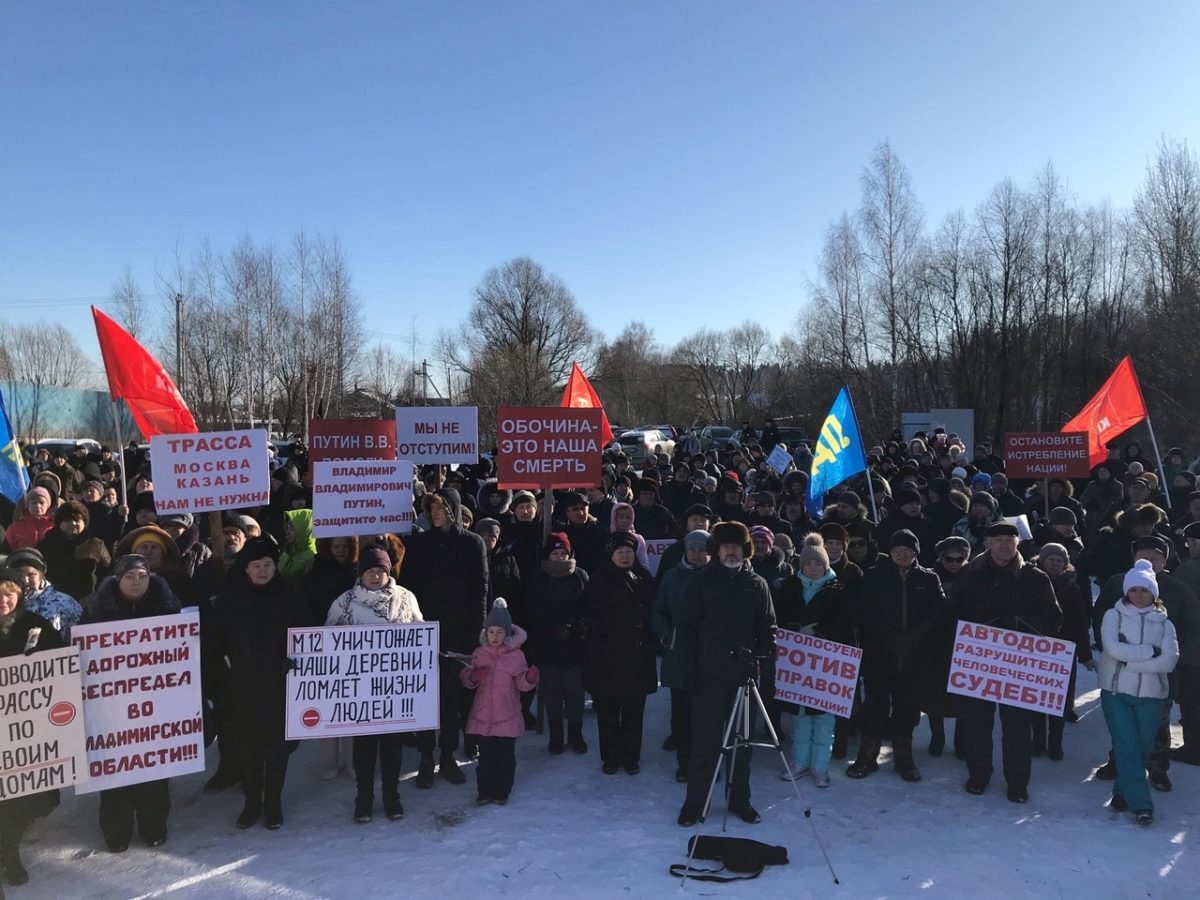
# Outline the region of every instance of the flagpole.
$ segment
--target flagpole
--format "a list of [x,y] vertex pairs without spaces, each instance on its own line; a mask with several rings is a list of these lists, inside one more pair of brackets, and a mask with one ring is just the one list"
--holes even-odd
[[1165,471],[1152,423],[1147,409],[1146,420],[1155,455],[1157,462],[1160,480],[1160,488],[1166,500],[1167,508],[1171,510],[1171,486],[1166,484]]
[[117,442],[117,450],[115,455],[120,474],[119,491],[121,509],[125,511],[122,514],[122,523],[126,522],[128,517],[127,488],[127,474],[125,470],[124,455],[124,447],[117,400],[112,399],[111,403]]
[[873,480],[871,476],[871,471],[868,465],[866,474],[870,497],[873,518],[875,523],[878,524],[880,520],[878,514],[874,489],[873,486]]

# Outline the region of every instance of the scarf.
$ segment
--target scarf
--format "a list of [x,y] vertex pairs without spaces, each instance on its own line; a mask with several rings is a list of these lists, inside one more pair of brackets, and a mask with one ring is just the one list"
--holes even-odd
[[816,579],[811,579],[801,573],[798,576],[802,586],[803,596],[805,604],[809,604],[825,585],[836,579],[836,575],[831,569],[827,569],[823,575]]

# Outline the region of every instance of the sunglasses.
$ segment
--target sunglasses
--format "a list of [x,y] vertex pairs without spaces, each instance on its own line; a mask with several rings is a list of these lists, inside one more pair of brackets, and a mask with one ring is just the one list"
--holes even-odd
[[965,557],[959,556],[947,556],[943,557],[943,561],[947,563],[962,563],[966,562]]

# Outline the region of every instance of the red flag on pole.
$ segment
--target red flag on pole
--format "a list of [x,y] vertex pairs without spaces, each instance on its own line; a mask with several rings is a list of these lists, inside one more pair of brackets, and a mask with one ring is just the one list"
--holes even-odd
[[1115,438],[1136,424],[1147,418],[1147,411],[1131,358],[1126,356],[1101,388],[1079,413],[1062,427],[1062,431],[1083,431],[1088,433],[1090,464],[1094,467],[1107,458],[1105,443]]
[[139,343],[113,320],[93,306],[92,310],[112,399],[125,401],[145,439],[161,434],[197,433],[198,428],[180,393],[162,365]]
[[565,407],[588,408],[594,408],[602,410],[601,429],[601,447],[607,447],[612,441],[613,435],[607,415],[603,413],[603,407],[595,390],[577,364],[573,362],[572,370],[566,386],[560,406]]

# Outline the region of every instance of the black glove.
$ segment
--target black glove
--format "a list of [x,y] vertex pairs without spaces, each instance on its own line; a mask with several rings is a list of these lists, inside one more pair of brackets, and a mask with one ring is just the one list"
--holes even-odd
[[1118,641],[1121,643],[1129,643],[1125,636],[1120,632],[1118,635]]
[[1162,652],[1161,647],[1153,646],[1153,651],[1152,658],[1160,657]]
[[285,674],[298,668],[298,662],[294,658],[284,657],[282,664],[283,670]]

